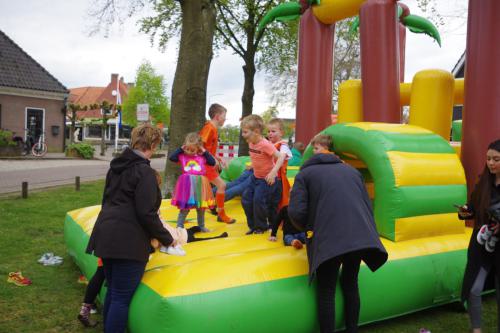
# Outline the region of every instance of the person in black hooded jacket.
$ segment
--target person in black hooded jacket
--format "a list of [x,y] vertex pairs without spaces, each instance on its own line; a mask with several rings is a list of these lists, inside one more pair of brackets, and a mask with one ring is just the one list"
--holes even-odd
[[373,272],[386,262],[388,255],[379,238],[376,228],[370,201],[361,175],[356,169],[344,163],[335,155],[324,149],[331,146],[331,138],[325,135],[317,135],[311,142],[315,153],[301,168],[295,179],[291,194],[288,212],[292,221],[298,229],[306,231],[306,242],[309,267],[309,282],[317,277],[317,294],[318,316],[321,333],[334,332],[335,326],[335,291],[340,265],[343,265],[340,281],[344,297],[345,319],[347,332],[357,332],[360,304],[358,284],[358,276],[361,259]]
[[143,276],[146,264],[153,249],[150,244],[151,238],[157,238],[164,246],[169,246],[173,240],[171,235],[163,226],[157,212],[161,203],[161,192],[158,186],[154,170],[150,166],[150,159],[161,139],[161,130],[155,128],[148,124],[137,126],[132,132],[131,145],[132,149],[127,148],[120,156],[112,160],[107,174],[101,209],[89,240],[87,252],[102,258],[105,277],[108,287],[104,305],[104,332],[124,332],[128,321],[128,308],[134,293],[138,286]]

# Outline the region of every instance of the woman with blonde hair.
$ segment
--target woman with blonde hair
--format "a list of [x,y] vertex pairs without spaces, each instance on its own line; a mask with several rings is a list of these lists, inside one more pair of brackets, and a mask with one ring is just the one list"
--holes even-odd
[[137,127],[132,131],[131,148],[126,148],[121,155],[112,160],[106,178],[106,184],[104,190],[101,209],[91,235],[87,249],[87,253],[91,253],[98,257],[102,258],[105,277],[107,284],[107,292],[103,310],[105,332],[124,332],[127,326],[129,305],[136,290],[142,278],[149,256],[153,249],[150,242],[153,237],[165,246],[169,246],[173,240],[171,235],[163,226],[157,212],[161,203],[161,194],[156,178],[155,172],[150,165],[150,159],[161,140],[161,130],[148,124],[144,124]]

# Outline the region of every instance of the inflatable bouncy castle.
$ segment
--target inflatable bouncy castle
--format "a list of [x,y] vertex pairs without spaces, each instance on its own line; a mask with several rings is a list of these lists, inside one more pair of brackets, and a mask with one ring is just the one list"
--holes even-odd
[[[425,22],[410,16],[408,9],[394,0],[306,0],[269,13],[262,27],[276,19],[301,15],[297,105],[297,140],[307,142],[316,134],[321,132],[333,138],[335,153],[362,173],[373,204],[378,233],[389,254],[389,261],[374,274],[362,264],[359,277],[361,303],[360,324],[368,323],[459,300],[471,229],[458,220],[454,204],[466,203],[467,185],[473,183],[480,169],[487,143],[500,134],[500,66],[491,66],[500,53],[500,43],[489,43],[500,38],[494,15],[500,11],[500,3],[495,0],[471,1],[469,7],[466,80],[455,80],[448,72],[428,69],[417,74],[411,83],[404,83],[400,74],[405,62],[399,57],[402,44],[393,38],[406,29],[402,24],[418,32],[426,32],[439,42],[439,36]],[[244,235],[247,228],[239,199],[232,199],[225,208],[239,221],[232,225],[217,223],[214,216],[207,216],[208,237],[226,231],[230,237],[186,244],[184,258],[158,252],[152,254],[142,281],[132,301],[129,314],[129,332],[317,332],[315,285],[308,285],[306,252],[283,246],[282,242],[269,242],[266,235]],[[333,26],[336,21],[358,14],[362,55],[362,79],[345,82],[340,89],[338,124],[330,126],[332,72]],[[95,206],[68,212],[64,226],[67,249],[86,276],[90,277],[96,269],[98,259],[84,252],[100,207]],[[450,145],[451,107],[465,102],[463,129],[460,123],[461,145]],[[161,208],[161,218],[174,225],[178,210],[165,199]],[[234,160],[226,174],[229,179],[237,177],[244,167],[245,156]],[[336,292],[336,323],[343,324],[342,293]],[[410,107],[409,124],[401,124],[401,108],[404,104]],[[287,174],[291,184],[299,168],[290,167]],[[310,147],[304,155],[304,161],[311,154]],[[193,211],[187,219],[195,220]]]

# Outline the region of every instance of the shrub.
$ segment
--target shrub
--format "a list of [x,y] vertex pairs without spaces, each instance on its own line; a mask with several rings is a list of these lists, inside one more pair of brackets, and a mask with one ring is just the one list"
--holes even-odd
[[4,130],[0,130],[0,147],[12,147],[17,145],[17,144],[12,138],[12,132]]
[[66,149],[66,153],[67,155],[71,155],[72,153],[76,152],[76,154],[85,159],[92,159],[94,154],[95,149],[92,145],[83,143],[77,143],[69,145]]

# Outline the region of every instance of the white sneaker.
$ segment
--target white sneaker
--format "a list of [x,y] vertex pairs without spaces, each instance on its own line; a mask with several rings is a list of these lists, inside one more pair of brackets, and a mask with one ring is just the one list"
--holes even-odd
[[174,247],[171,246],[167,247],[163,246],[160,248],[160,252],[166,253],[170,255],[183,256],[187,255],[186,254],[185,250],[179,245],[177,245]]
[[498,243],[498,238],[495,236],[491,236],[488,240],[487,242],[486,240],[485,247],[486,251],[490,252],[490,253],[494,252],[497,241]]

